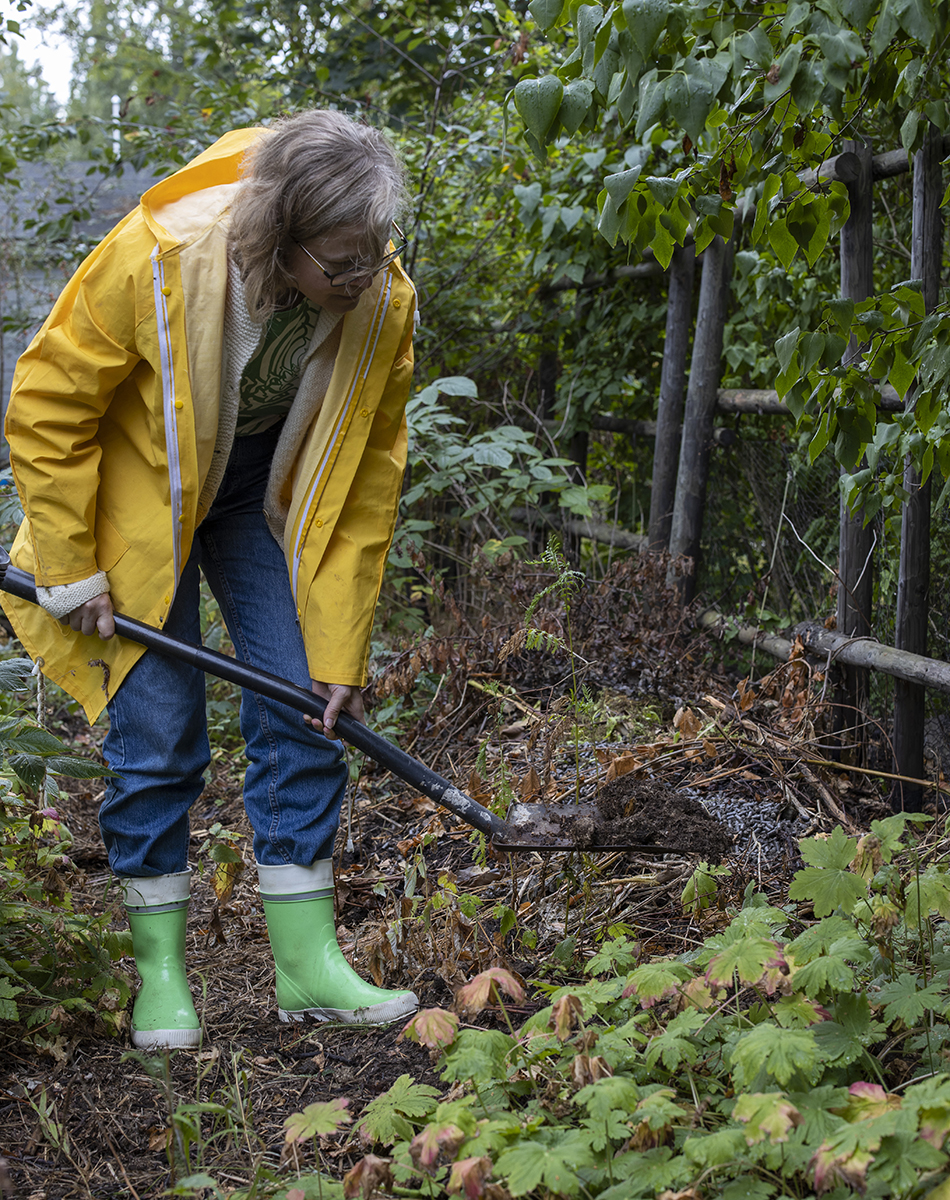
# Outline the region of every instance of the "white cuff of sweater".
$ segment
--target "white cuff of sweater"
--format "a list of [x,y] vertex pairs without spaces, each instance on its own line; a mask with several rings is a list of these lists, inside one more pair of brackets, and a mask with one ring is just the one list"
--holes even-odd
[[110,591],[110,585],[105,571],[99,571],[94,575],[84,580],[64,585],[58,585],[48,588],[37,586],[36,590],[38,602],[53,618],[59,620],[91,599]]

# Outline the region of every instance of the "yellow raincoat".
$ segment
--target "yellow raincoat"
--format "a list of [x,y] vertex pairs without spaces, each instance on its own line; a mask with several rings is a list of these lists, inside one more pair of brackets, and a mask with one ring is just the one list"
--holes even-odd
[[[158,183],[80,266],[17,366],[5,427],[17,487],[26,515],[12,550],[12,560],[45,587],[74,583],[106,570],[115,610],[156,626],[165,621],[195,533],[199,497],[210,467],[218,424],[227,284],[226,215],[246,149],[265,131],[252,129],[231,132],[170,178]],[[295,460],[284,550],[313,678],[358,686],[365,681],[372,620],[395,519],[407,448],[405,409],[411,377],[415,292],[399,264],[380,273],[355,310],[344,317],[331,383]],[[105,641],[73,632],[39,608],[2,592],[2,605],[25,647],[47,676],[81,702],[90,720],[97,717],[144,648],[118,637]]]

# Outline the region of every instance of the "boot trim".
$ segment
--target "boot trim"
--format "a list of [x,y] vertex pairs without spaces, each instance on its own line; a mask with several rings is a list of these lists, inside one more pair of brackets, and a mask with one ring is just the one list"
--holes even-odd
[[312,899],[321,899],[333,895],[334,888],[332,859],[319,860],[308,867],[296,865],[267,866],[257,863],[260,893],[263,900],[274,902],[299,902]]
[[350,1025],[385,1025],[400,1019],[406,1019],[418,1010],[419,1002],[414,993],[406,991],[393,994],[392,998],[380,1004],[349,1010],[319,1007],[295,1011],[278,1008],[280,1022],[297,1023],[309,1019],[319,1022],[332,1022]]
[[132,1028],[131,1041],[134,1047],[145,1050],[180,1049],[190,1049],[200,1047],[202,1033],[201,1028],[176,1029],[136,1030]]
[[172,911],[187,906],[190,898],[191,869],[182,872],[150,877],[115,877],[117,883],[122,892],[126,909],[131,912],[149,911],[154,912]]

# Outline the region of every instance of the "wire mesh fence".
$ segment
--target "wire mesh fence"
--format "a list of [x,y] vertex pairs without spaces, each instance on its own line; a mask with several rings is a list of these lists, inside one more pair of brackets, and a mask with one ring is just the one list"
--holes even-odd
[[[824,455],[812,464],[791,423],[777,417],[742,418],[737,441],[714,454],[708,489],[699,588],[706,602],[755,625],[787,629],[802,621],[832,621],[836,610],[838,547],[840,512],[839,470],[831,455]],[[936,472],[932,484],[934,503],[931,518],[931,583],[929,603],[928,657],[950,660],[950,592],[945,583],[950,574],[950,514],[943,496],[945,480]],[[874,597],[870,635],[881,644],[894,645],[900,538],[900,519],[874,519]],[[926,733],[928,753],[935,766],[950,770],[950,696],[928,688],[926,700]],[[871,672],[869,718],[887,742],[894,698],[894,680],[881,672]]]

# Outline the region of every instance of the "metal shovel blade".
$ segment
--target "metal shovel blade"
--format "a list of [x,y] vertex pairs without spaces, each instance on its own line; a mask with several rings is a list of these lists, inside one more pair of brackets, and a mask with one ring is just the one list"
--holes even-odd
[[676,847],[631,842],[625,839],[612,837],[610,826],[593,802],[555,804],[519,803],[512,805],[506,817],[507,830],[493,835],[492,844],[496,850],[527,851],[556,851],[587,850],[594,851],[627,850],[653,854],[677,853]]

